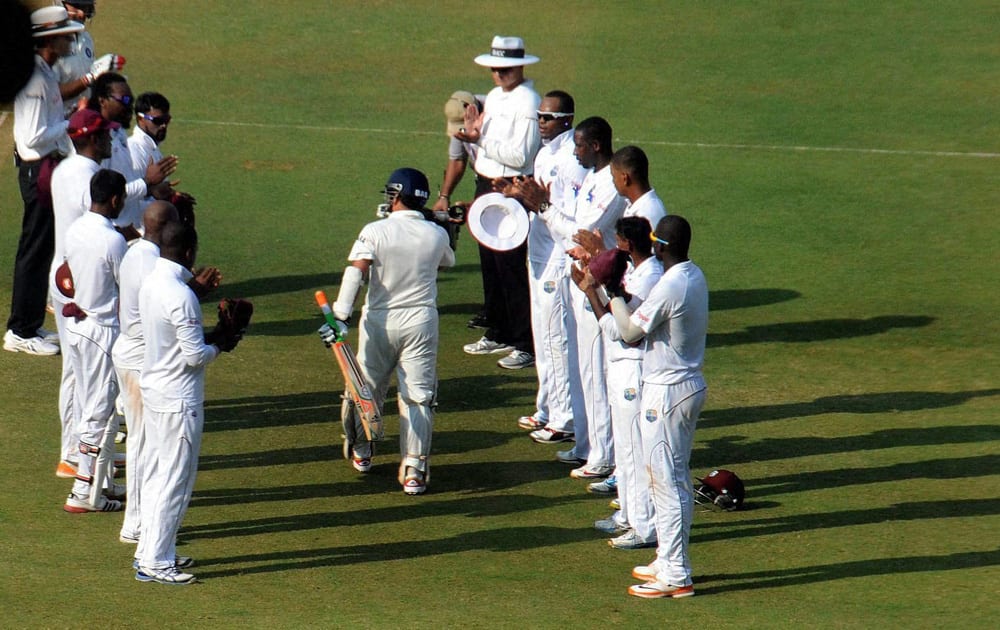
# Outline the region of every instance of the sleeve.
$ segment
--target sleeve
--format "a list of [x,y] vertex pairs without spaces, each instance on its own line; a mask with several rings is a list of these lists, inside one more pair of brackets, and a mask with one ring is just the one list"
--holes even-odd
[[27,119],[27,123],[21,128],[33,130],[32,134],[24,139],[24,144],[32,150],[52,144],[63,145],[64,138],[68,143],[67,133],[68,121],[64,120],[50,127],[45,119],[45,102],[44,93],[40,85],[33,79],[28,88],[23,90],[15,99],[22,107],[15,107],[19,115],[24,115]]
[[607,339],[612,342],[617,342],[622,340],[622,337],[619,331],[618,326],[614,317],[611,313],[605,313],[598,322],[600,329]]
[[176,331],[176,336],[186,363],[193,368],[200,368],[205,366],[216,358],[220,351],[216,346],[205,343],[204,338],[205,334],[202,324],[200,309],[193,292],[189,295],[175,312],[171,313],[172,322]]
[[509,167],[525,171],[530,170],[533,165],[533,159],[540,145],[541,141],[536,118],[531,118],[521,115],[516,115],[513,121],[510,135],[504,138],[481,138],[479,145],[486,156]]
[[361,232],[355,241],[348,256],[348,261],[367,260],[373,261],[376,260],[375,253],[375,240],[371,230],[366,226]]
[[456,261],[454,252],[449,245],[447,235],[443,240],[442,256],[438,267],[453,267]]
[[453,136],[451,136],[449,141],[448,156],[450,160],[457,160],[466,161],[468,158],[468,154],[465,147],[465,143],[464,143]]
[[660,281],[653,287],[648,298],[630,316],[631,323],[647,334],[652,330],[657,327],[670,311],[670,288],[669,283]]

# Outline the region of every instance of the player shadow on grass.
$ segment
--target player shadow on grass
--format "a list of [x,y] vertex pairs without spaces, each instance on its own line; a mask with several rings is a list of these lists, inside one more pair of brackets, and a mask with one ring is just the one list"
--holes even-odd
[[750,440],[743,436],[728,436],[700,441],[692,454],[691,465],[693,469],[719,465],[718,461],[729,464],[772,460],[861,451],[866,451],[907,446],[932,446],[986,442],[1000,439],[1000,425],[981,424],[919,428],[884,429],[861,435],[826,437],[797,437]]
[[338,393],[330,391],[320,391],[293,394],[254,396],[231,399],[213,399],[205,401],[205,414],[204,431],[209,432],[240,429],[290,426],[326,422],[336,419],[339,423],[341,401]]
[[[466,532],[436,539],[356,544],[309,549],[301,549],[213,558],[199,558],[199,566],[210,568],[198,572],[198,580],[285,571],[402,560],[417,558],[450,555],[471,551],[476,552],[490,551],[500,553],[515,552],[595,540],[595,531],[589,528],[565,528],[549,526],[531,526],[527,527],[512,527]],[[220,566],[237,565],[232,568],[211,569]]]
[[198,539],[214,539],[350,527],[380,523],[401,523],[416,519],[432,517],[465,517],[471,519],[517,514],[538,510],[545,510],[567,504],[591,500],[583,493],[559,496],[541,496],[526,494],[470,495],[437,499],[427,496],[416,499],[402,495],[397,485],[393,495],[383,498],[383,504],[378,507],[366,507],[356,503],[340,502],[341,510],[292,514],[262,518],[237,520],[183,527],[178,540],[186,543]]
[[777,342],[800,343],[878,335],[896,328],[912,328],[929,326],[936,318],[927,316],[887,315],[864,319],[830,319],[800,322],[789,322],[752,326],[741,331],[722,333],[709,333],[707,337],[707,348],[715,348],[755,343]]
[[759,289],[742,289],[710,290],[709,295],[709,307],[711,311],[719,311],[770,305],[793,300],[799,298],[802,294],[795,290],[772,288],[761,288]]
[[[729,592],[776,588],[854,578],[911,573],[961,570],[1000,566],[1000,550],[981,551],[961,552],[945,555],[931,555],[889,558],[882,558],[753,572],[695,576],[698,597]],[[726,585],[711,586],[717,582],[734,582]]]
[[835,413],[863,414],[934,409],[960,405],[975,398],[1000,395],[1000,389],[991,389],[954,392],[930,392],[910,391],[884,392],[854,395],[840,395],[820,397],[812,401],[723,409],[712,409],[704,411],[699,420],[699,427],[716,427]]
[[925,460],[874,467],[813,471],[745,480],[752,488],[752,497],[757,497],[832,488],[916,479],[932,479],[939,480],[973,478],[981,478],[985,471],[1000,471],[1000,455],[982,455],[969,457]]
[[201,300],[210,303],[218,300],[221,296],[250,298],[267,295],[305,291],[310,291],[310,299],[305,303],[312,304],[311,293],[317,289],[336,284],[339,273],[322,273],[287,275],[255,278],[234,282],[227,282],[224,278],[220,286],[210,295]]

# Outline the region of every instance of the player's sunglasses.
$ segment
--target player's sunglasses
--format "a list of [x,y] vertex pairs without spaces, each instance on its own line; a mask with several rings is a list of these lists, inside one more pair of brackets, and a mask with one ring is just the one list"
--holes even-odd
[[550,122],[556,119],[564,118],[573,116],[573,113],[551,112],[541,112],[537,112],[538,121],[543,122]]
[[168,113],[160,116],[152,116],[146,113],[137,112],[136,115],[140,118],[150,122],[156,126],[161,126],[169,124],[173,118]]
[[669,242],[660,238],[658,238],[655,234],[655,232],[651,231],[650,233],[650,237],[653,242],[658,242],[664,245],[669,245]]
[[108,97],[118,102],[124,106],[128,107],[131,106],[134,100],[133,96],[130,95],[116,96],[112,94]]

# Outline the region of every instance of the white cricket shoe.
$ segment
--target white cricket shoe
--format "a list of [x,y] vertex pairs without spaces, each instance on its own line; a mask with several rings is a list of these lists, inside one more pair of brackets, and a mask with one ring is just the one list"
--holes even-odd
[[463,348],[464,352],[471,355],[478,355],[509,352],[513,350],[512,346],[502,343],[490,340],[483,336],[477,342],[464,345]]
[[60,350],[58,345],[49,342],[39,336],[37,336],[25,339],[17,335],[12,330],[7,330],[4,336],[4,349],[11,352],[21,352],[34,355],[43,356],[51,356],[59,354]]
[[135,575],[136,580],[142,582],[155,582],[160,584],[173,585],[185,585],[193,583],[197,581],[194,575],[181,572],[175,565],[165,569],[154,569],[140,566]]

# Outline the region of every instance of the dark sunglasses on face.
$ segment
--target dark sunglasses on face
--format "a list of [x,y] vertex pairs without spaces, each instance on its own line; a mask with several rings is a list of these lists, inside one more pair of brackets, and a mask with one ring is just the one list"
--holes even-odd
[[166,114],[159,116],[152,116],[146,113],[137,112],[136,115],[142,119],[150,122],[156,126],[168,125],[172,119],[172,115]]
[[131,105],[134,99],[131,95],[116,96],[112,94],[108,97],[114,100],[127,107]]
[[549,112],[541,112],[537,112],[538,120],[542,122],[550,122],[553,120],[563,118],[570,117],[574,115],[573,113]]

